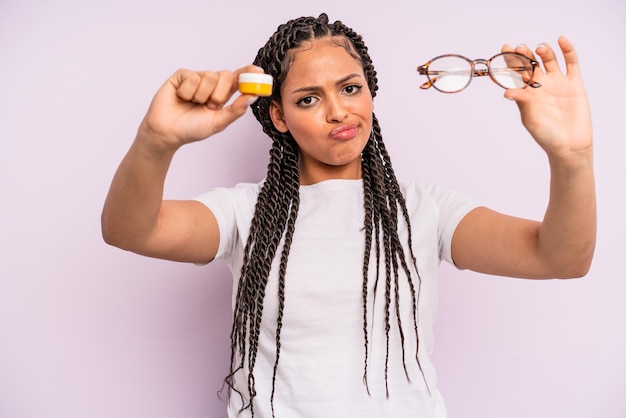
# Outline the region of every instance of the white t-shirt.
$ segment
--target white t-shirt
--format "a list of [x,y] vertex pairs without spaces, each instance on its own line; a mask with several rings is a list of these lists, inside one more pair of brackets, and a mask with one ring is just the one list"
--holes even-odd
[[[421,284],[418,304],[419,358],[424,374],[420,372],[415,356],[416,344],[410,288],[402,270],[399,281],[399,303],[405,340],[405,361],[410,380],[406,377],[402,363],[402,352],[395,310],[394,284],[391,289],[388,373],[389,397],[386,396],[384,373],[386,352],[385,319],[385,273],[382,261],[379,283],[374,298],[375,256],[371,256],[368,304],[368,333],[369,343],[368,374],[369,396],[363,381],[365,353],[363,325],[362,270],[364,246],[364,229],[363,188],[361,180],[330,180],[300,188],[300,205],[286,273],[285,301],[280,354],[274,400],[276,418],[295,417],[343,418],[348,417],[397,418],[401,417],[446,418],[446,410],[436,386],[436,378],[430,358],[433,347],[433,329],[437,308],[437,273],[440,260],[451,262],[451,238],[460,220],[478,204],[457,192],[434,186],[425,186],[413,183],[402,186],[412,225],[412,238]],[[260,184],[242,184],[230,189],[215,189],[196,198],[212,210],[220,228],[220,241],[217,257],[228,264],[235,280],[239,279],[244,250]],[[255,418],[271,417],[270,399],[275,351],[277,305],[277,261],[283,249],[279,245],[266,290],[258,352],[254,371],[257,394],[254,401]],[[234,392],[229,401],[229,417],[249,417],[249,409],[240,413],[241,398]],[[247,378],[243,369],[236,377],[243,395],[247,397]],[[399,220],[400,240],[406,246],[408,234],[403,221]],[[414,283],[418,284],[417,275],[411,265]],[[233,302],[236,294],[234,285]]]

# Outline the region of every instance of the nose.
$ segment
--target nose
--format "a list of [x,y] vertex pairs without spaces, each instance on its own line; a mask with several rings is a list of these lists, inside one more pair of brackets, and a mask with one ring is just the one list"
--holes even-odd
[[330,123],[336,122],[340,122],[344,121],[348,114],[348,111],[346,107],[341,98],[342,97],[334,96],[332,97],[327,97],[326,102],[326,121]]

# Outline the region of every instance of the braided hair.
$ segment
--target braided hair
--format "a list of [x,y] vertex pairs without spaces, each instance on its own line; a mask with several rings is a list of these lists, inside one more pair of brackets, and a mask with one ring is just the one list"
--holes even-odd
[[[254,417],[255,380],[254,376],[265,293],[271,267],[280,243],[284,240],[278,266],[278,308],[276,328],[276,350],[272,381],[271,406],[274,417],[274,398],[281,345],[281,333],[285,296],[285,274],[300,201],[299,149],[291,133],[277,131],[270,117],[270,106],[273,100],[281,104],[281,89],[297,50],[305,42],[322,38],[331,39],[361,63],[373,98],[378,90],[376,73],[363,38],[340,21],[330,24],[326,13],[317,17],[301,17],[282,24],[257,54],[254,63],[275,79],[272,97],[259,97],[251,110],[272,142],[266,178],[259,193],[246,245],[235,302],[231,335],[231,360],[230,373],[225,380],[226,384],[243,398],[242,393],[235,386],[234,378],[237,371],[247,368],[248,404],[242,406],[249,409]],[[418,356],[419,346],[417,315],[417,307],[421,280],[418,272],[415,283],[409,268],[411,263],[417,273],[416,259],[413,253],[410,222],[404,198],[392,167],[390,158],[383,142],[378,119],[373,114],[372,133],[362,153],[362,169],[365,213],[364,224],[365,237],[364,244],[362,297],[363,304],[364,366],[363,378],[365,387],[369,394],[367,378],[369,351],[368,318],[368,289],[370,257],[375,256],[376,270],[374,289],[378,284],[381,262],[385,265],[385,328],[386,338],[385,383],[388,397],[388,365],[391,322],[397,321],[402,349],[402,359],[406,376],[409,380],[405,361],[404,334],[399,307],[399,291],[400,269],[405,272],[411,292],[413,317],[412,325],[418,342],[415,357],[423,376]],[[408,259],[398,235],[398,213],[402,217],[408,229]],[[395,319],[390,315],[392,302],[395,306]]]

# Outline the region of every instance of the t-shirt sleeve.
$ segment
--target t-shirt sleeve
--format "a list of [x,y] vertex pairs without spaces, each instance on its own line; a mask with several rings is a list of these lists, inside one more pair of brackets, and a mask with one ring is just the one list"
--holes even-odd
[[223,188],[219,188],[203,193],[193,199],[205,205],[211,210],[217,221],[220,236],[218,249],[216,254],[215,259],[221,259],[228,258],[234,247],[237,234],[237,224],[234,204],[229,192]]
[[437,186],[433,188],[433,194],[439,209],[439,224],[438,229],[440,258],[454,265],[451,251],[452,237],[460,221],[471,211],[479,206],[478,202],[471,198],[455,190],[449,189]]

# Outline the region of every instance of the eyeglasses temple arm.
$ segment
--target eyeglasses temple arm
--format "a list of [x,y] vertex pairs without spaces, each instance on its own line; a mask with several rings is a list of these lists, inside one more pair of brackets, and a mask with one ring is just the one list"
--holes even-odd
[[[420,75],[424,75],[428,76],[428,66],[426,65],[422,65],[417,68],[417,70]],[[428,89],[433,86],[429,78],[426,82],[421,85],[420,84],[420,89]]]

